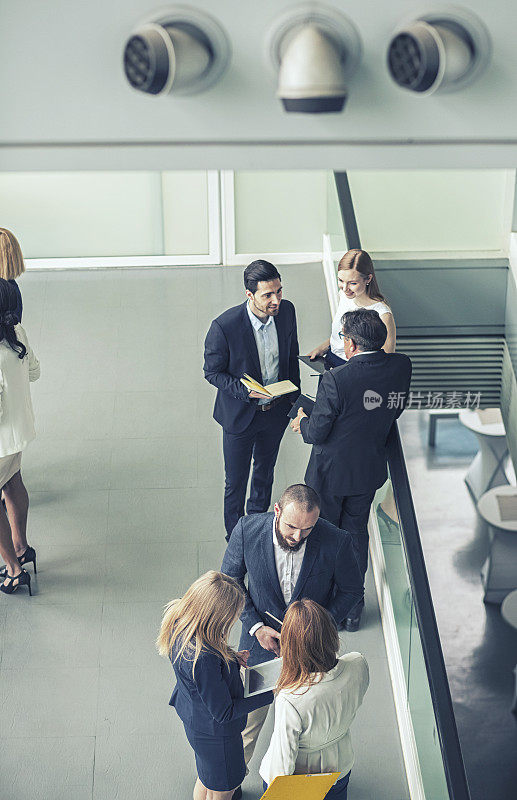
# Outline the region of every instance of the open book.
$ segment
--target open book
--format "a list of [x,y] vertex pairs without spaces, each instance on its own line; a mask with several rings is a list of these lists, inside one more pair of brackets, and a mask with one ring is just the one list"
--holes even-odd
[[247,374],[245,374],[240,380],[246,387],[252,391],[255,391],[268,397],[275,398],[292,392],[299,391],[298,387],[289,380],[285,380],[270,384],[265,387]]

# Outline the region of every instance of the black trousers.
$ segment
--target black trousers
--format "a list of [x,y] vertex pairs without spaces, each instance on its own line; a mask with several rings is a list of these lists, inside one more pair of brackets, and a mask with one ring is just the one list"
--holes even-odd
[[250,493],[246,507],[247,514],[266,512],[269,508],[276,461],[281,441],[289,420],[287,416],[289,403],[282,402],[265,412],[257,410],[253,420],[246,430],[240,434],[233,434],[223,431],[223,449],[225,470],[224,519],[227,540],[240,517],[244,516],[244,507],[252,457],[253,465]]
[[[376,490],[361,494],[345,496],[337,496],[325,490],[325,486],[313,487],[320,494],[321,504],[320,516],[340,528],[347,531],[353,535],[353,542],[364,585],[364,579],[368,565],[368,534],[367,525],[371,506]],[[360,612],[365,601],[361,601],[355,608]],[[348,616],[356,616],[353,609]]]

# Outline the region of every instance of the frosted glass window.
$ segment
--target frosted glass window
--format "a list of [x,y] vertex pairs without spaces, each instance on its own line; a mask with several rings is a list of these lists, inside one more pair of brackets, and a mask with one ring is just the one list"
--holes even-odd
[[326,171],[265,171],[257,172],[241,171],[234,174],[235,203],[235,252],[245,254],[322,252],[322,233],[326,230],[327,175]]
[[350,171],[348,175],[362,244],[365,249],[380,252],[501,250],[507,246],[506,193],[507,172],[497,170],[434,170],[430,171]]
[[140,172],[67,172],[63,173],[0,173],[0,224],[12,230],[20,241],[25,257],[34,258],[141,255],[154,255],[163,253],[161,217],[161,188],[160,173]]
[[209,254],[208,184],[206,171],[188,171],[162,172],[164,251],[167,255]]

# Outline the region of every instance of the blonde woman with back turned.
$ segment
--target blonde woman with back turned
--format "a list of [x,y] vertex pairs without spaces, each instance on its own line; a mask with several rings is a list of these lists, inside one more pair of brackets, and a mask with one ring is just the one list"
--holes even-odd
[[25,270],[25,265],[21,249],[17,239],[12,232],[7,229],[0,227],[0,278],[8,281],[14,290],[16,301],[14,312],[20,324],[22,320],[22,313],[23,307],[21,293],[16,280]]
[[250,651],[234,652],[227,642],[230,631],[241,614],[244,604],[244,593],[235,580],[219,572],[209,571],[196,580],[181,599],[172,601],[166,608],[157,642],[159,653],[171,659],[177,682],[170,701],[183,723],[188,741],[194,751],[198,775],[193,794],[194,800],[231,800],[234,791],[240,785],[246,773],[241,732],[245,726],[248,713],[273,701],[273,692],[267,692],[245,699],[239,668],[245,664]]
[[325,364],[328,369],[347,363],[340,332],[342,328],[342,316],[346,312],[364,308],[377,312],[386,326],[387,330],[387,337],[382,349],[389,354],[396,351],[396,330],[394,318],[391,310],[379,289],[372,260],[369,254],[365,250],[353,249],[343,255],[338,265],[337,276],[339,291],[339,302],[337,310],[332,322],[331,337],[311,351],[308,355],[313,360],[318,357],[325,356]]
[[354,759],[350,733],[350,726],[361,703],[369,683],[368,667],[363,655],[354,652],[338,658],[339,639],[334,620],[324,608],[312,600],[305,598],[289,606],[284,618],[281,635],[282,670],[276,687],[275,724],[272,739],[260,767],[260,773],[267,786],[277,775],[304,774],[318,774],[328,772],[341,772],[342,776],[325,796],[329,800],[346,800],[348,783]]

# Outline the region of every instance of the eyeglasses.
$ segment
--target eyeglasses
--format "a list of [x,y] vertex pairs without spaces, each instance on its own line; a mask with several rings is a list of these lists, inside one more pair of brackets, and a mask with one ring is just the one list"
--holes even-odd
[[350,337],[343,332],[341,332],[343,331],[339,332],[339,337],[344,340],[350,340]]

